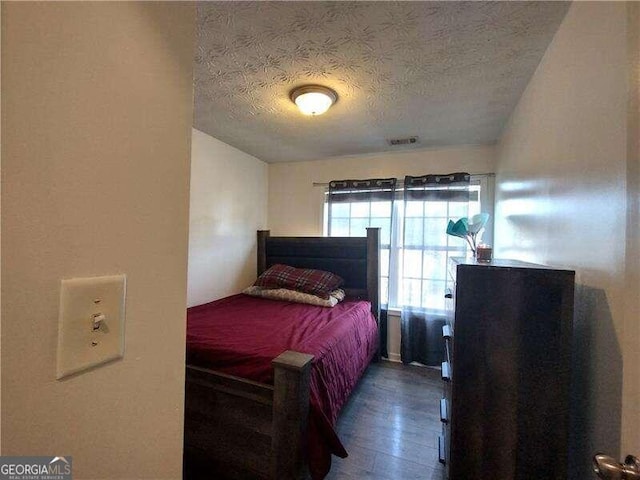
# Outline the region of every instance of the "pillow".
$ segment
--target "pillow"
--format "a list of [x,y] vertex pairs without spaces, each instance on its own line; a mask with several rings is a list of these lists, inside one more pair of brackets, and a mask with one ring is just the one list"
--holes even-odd
[[275,264],[260,275],[254,284],[254,286],[269,288],[284,288],[289,290],[293,290],[318,296],[324,299],[328,299],[330,292],[338,288],[343,282],[342,278],[330,272],[320,270],[308,269],[302,269],[280,264]]
[[326,300],[317,296],[297,291],[282,288],[274,289],[267,288],[256,286],[251,286],[241,292],[248,295],[277,300],[288,301],[326,307],[332,307],[344,299],[346,293],[340,289],[332,291]]

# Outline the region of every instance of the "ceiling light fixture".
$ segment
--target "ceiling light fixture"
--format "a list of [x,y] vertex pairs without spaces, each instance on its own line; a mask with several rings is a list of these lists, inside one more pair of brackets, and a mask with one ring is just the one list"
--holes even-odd
[[318,85],[307,85],[298,87],[291,91],[290,96],[291,100],[295,103],[303,114],[315,116],[325,113],[337,100],[337,95],[335,91],[326,87]]

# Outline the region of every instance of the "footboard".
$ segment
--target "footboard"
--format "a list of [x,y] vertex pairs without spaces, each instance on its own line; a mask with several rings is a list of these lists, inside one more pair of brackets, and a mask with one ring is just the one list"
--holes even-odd
[[186,370],[185,414],[185,471],[192,477],[224,478],[292,479],[298,479],[304,475],[306,430],[308,421],[310,368],[313,356],[296,352],[286,351],[273,360],[274,376],[274,386],[264,384],[220,373],[209,369],[187,365]]

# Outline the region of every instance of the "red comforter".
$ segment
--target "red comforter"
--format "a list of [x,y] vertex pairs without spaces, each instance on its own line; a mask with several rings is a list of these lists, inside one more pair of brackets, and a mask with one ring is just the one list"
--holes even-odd
[[328,308],[252,297],[240,294],[188,309],[187,315],[187,363],[202,366],[233,375],[273,385],[272,360],[287,349],[314,355],[311,377],[309,432],[309,469],[314,480],[321,479],[328,473],[331,463],[331,453],[346,458],[347,453],[333,429],[340,410],[373,356],[377,348],[377,329],[368,301],[345,301],[332,308]]

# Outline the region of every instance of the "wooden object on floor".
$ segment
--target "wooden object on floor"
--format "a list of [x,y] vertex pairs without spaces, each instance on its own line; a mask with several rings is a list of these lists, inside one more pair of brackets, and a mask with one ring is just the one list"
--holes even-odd
[[[312,355],[288,351],[273,360],[274,386],[263,384],[192,365],[186,366],[185,411],[185,476],[190,478],[253,479],[294,480],[305,475],[305,446],[309,404],[309,379]],[[259,231],[257,237],[257,261],[258,275],[274,264],[280,263],[300,268],[314,268],[333,272],[345,280],[344,289],[348,296],[370,300],[375,321],[379,323],[379,228],[367,228],[367,237],[271,237],[268,231]]]
[[568,451],[570,355],[574,294],[574,272],[521,262],[496,260],[486,265],[460,259],[451,259],[450,274],[455,286],[451,292],[449,326],[443,334],[447,355],[443,367],[445,394],[442,411],[443,433],[440,440],[441,460],[446,464],[449,480],[522,479],[542,478],[550,480],[563,480],[567,478]]
[[296,352],[286,351],[273,361],[275,377],[274,387],[220,373],[196,366],[187,366],[187,385],[185,411],[185,450],[198,460],[205,461],[211,469],[227,478],[254,478],[295,479],[300,477],[302,456],[301,447],[308,419],[310,366],[313,356]]
[[297,352],[287,351],[282,354],[272,362],[274,369],[275,379],[274,384],[278,387],[274,389],[273,406],[272,461],[273,478],[295,478],[303,468],[304,452],[293,454],[299,450],[305,441],[304,436],[306,431],[309,407],[309,393],[310,371],[313,356]]

